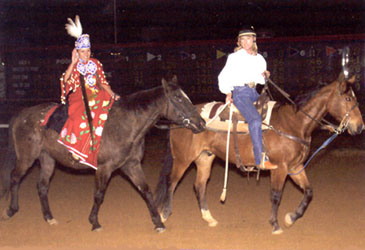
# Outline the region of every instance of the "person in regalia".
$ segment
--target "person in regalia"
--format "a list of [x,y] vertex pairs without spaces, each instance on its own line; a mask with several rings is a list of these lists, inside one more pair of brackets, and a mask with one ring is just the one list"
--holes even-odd
[[107,119],[109,111],[114,102],[119,100],[120,96],[114,93],[106,80],[102,64],[96,59],[91,57],[91,46],[89,34],[82,34],[82,28],[79,16],[75,16],[75,23],[72,19],[68,18],[68,22],[65,26],[68,34],[76,38],[75,47],[72,52],[71,62],[66,71],[61,78],[61,102],[65,104],[67,101],[68,107],[68,118],[61,131],[58,142],[66,146],[74,159],[93,168],[97,169],[97,156],[104,124]]

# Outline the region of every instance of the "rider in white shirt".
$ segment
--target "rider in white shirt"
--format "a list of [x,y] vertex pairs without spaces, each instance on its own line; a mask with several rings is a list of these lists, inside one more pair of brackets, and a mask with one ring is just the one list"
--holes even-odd
[[249,130],[252,141],[255,161],[256,166],[261,169],[275,169],[278,167],[270,162],[263,150],[262,137],[262,131],[261,126],[262,122],[261,117],[253,103],[260,97],[255,88],[256,84],[265,84],[265,77],[267,77],[271,74],[267,71],[266,62],[262,55],[257,53],[256,34],[252,27],[243,29],[239,32],[237,46],[235,52],[229,55],[226,64],[218,77],[219,88],[222,93],[226,94],[226,102],[233,102],[242,115],[248,123]]

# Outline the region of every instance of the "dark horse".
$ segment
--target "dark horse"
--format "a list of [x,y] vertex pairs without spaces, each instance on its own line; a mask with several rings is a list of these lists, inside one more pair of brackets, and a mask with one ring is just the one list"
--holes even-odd
[[[282,232],[277,219],[277,215],[283,188],[287,175],[304,191],[304,197],[294,213],[288,213],[285,218],[285,224],[290,227],[298,218],[302,217],[312,198],[313,194],[311,186],[303,169],[303,163],[308,156],[310,149],[311,135],[321,119],[328,113],[339,121],[348,122],[347,131],[352,135],[361,133],[364,127],[363,121],[356,98],[350,84],[354,82],[354,78],[348,81],[341,75],[336,81],[314,92],[310,93],[300,106],[288,105],[278,105],[274,108],[271,118],[272,129],[266,130],[263,134],[264,145],[272,163],[279,165],[277,169],[271,171],[271,200],[272,206],[270,222],[273,227],[272,234],[278,234]],[[162,169],[159,182],[156,191],[156,204],[161,210],[162,221],[166,221],[172,212],[172,206],[173,194],[177,184],[192,162],[196,164],[197,174],[194,186],[203,218],[210,226],[214,226],[218,223],[212,216],[209,210],[205,196],[206,190],[206,184],[210,174],[212,163],[216,156],[225,160],[226,148],[226,133],[213,132],[207,129],[202,133],[194,134],[183,128],[170,130],[169,149],[172,157]],[[249,134],[238,134],[239,151],[244,165],[249,166],[254,165],[252,143]],[[234,144],[230,143],[229,158],[232,163],[236,163]],[[196,109],[200,110],[205,104],[199,104]]]
[[[187,96],[176,83],[177,79],[175,76],[170,82],[162,80],[162,86],[147,90],[137,92],[123,98],[112,106],[102,136],[95,179],[94,203],[89,218],[93,230],[100,230],[101,226],[98,221],[98,212],[103,201],[108,182],[114,170],[119,169],[127,176],[140,192],[147,205],[157,232],[162,232],[165,228],[153,200],[153,196],[147,183],[141,166],[141,162],[144,152],[145,135],[158,120],[163,117],[189,129],[196,133],[201,132],[205,127],[205,122],[200,116]],[[56,104],[48,103],[27,108],[14,117],[10,123],[8,156],[12,156],[0,170],[2,189],[0,189],[0,197],[10,191],[11,199],[9,207],[3,212],[2,219],[7,219],[13,216],[18,210],[18,191],[21,179],[37,158],[40,163],[40,176],[37,185],[44,219],[50,224],[57,223],[50,210],[48,199],[48,193],[50,178],[54,172],[55,162],[59,162],[63,165],[75,169],[84,169],[88,167],[77,162],[70,157],[66,148],[57,142],[59,134],[52,130],[46,130],[40,124],[48,110]]]

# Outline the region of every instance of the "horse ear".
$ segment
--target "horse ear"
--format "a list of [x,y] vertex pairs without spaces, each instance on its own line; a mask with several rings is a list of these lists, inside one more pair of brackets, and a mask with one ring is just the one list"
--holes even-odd
[[338,80],[340,83],[346,81],[344,72],[341,72],[338,77]]
[[356,78],[356,76],[354,75],[348,80],[347,81],[348,83],[353,84],[355,82]]
[[354,74],[350,79],[346,80],[347,79],[342,79],[342,80],[341,82],[339,78],[339,90],[341,94],[345,93],[348,90],[349,86],[348,84],[352,85],[355,81],[356,77]]
[[167,92],[169,89],[168,83],[163,77],[162,80],[161,80],[164,91]]

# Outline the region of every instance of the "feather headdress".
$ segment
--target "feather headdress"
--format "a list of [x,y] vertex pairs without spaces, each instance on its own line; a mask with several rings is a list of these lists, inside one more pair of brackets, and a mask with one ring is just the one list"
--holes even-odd
[[89,36],[88,34],[82,34],[82,27],[79,16],[77,14],[75,17],[75,23],[71,18],[67,18],[68,22],[68,23],[65,24],[65,28],[70,36],[74,37],[77,39],[75,43],[75,47],[76,49],[89,48],[91,47]]
[[70,36],[75,37],[77,40],[82,34],[82,27],[79,16],[77,15],[76,15],[75,19],[75,23],[71,18],[67,18],[68,22],[68,23],[65,24],[65,28]]

